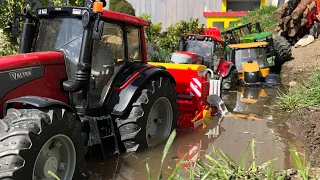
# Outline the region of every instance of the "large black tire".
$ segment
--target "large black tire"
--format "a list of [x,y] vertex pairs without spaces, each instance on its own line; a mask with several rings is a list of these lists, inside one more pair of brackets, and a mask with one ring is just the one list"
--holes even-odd
[[[85,167],[85,155],[87,151],[85,144],[87,138],[86,134],[82,132],[82,124],[76,118],[75,114],[66,111],[65,109],[55,109],[46,110],[30,109],[9,109],[6,116],[0,121],[0,179],[28,180],[32,180],[34,170],[36,170],[35,163],[38,156],[39,152],[43,153],[42,148],[46,142],[57,135],[69,138],[72,142],[76,153],[76,160],[74,170],[73,179],[76,180],[82,179],[82,171]],[[63,173],[72,171],[67,164],[67,169]],[[61,146],[54,145],[54,148],[58,148],[57,152]],[[46,154],[45,157],[52,157],[52,154]],[[61,147],[65,149],[69,149],[67,148]]]
[[222,78],[222,88],[220,89],[225,90],[235,90],[237,87],[239,83],[239,80],[238,73],[237,69],[233,68],[232,68],[229,73],[226,77]]
[[[121,140],[127,152],[133,152],[151,147],[152,146],[148,143],[147,126],[149,114],[155,102],[159,102],[157,100],[165,98],[166,102],[170,102],[171,108],[172,117],[171,121],[165,120],[168,125],[164,125],[170,130],[165,132],[161,141],[158,142],[161,143],[167,139],[171,133],[177,126],[178,112],[177,94],[174,88],[174,84],[167,78],[155,77],[144,83],[141,89],[141,94],[133,100],[132,106],[129,110],[131,113],[120,118],[116,119],[117,125],[119,129]],[[161,114],[168,110],[162,109]]]
[[283,64],[285,62],[290,60],[292,56],[292,52],[291,48],[292,48],[291,44],[282,36],[277,36],[273,38],[273,45],[275,52],[275,63],[279,64]]

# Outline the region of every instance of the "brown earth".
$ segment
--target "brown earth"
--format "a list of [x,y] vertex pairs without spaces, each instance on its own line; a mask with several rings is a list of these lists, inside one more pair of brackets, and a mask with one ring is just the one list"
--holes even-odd
[[302,78],[305,80],[316,67],[320,67],[320,39],[316,39],[314,42],[304,47],[294,48],[293,46],[292,51],[293,58],[291,61],[287,62],[282,66],[281,75],[281,83],[284,85],[288,86],[292,85],[301,80],[300,78]]
[[[297,137],[305,142],[310,158],[311,165],[315,167],[320,167],[320,119],[319,121],[320,113],[320,106],[315,106],[313,107],[296,109],[292,111],[288,120],[286,123],[289,127],[289,131]],[[293,57],[295,57],[290,61],[285,63],[282,68],[281,73],[281,82],[283,85],[291,87],[296,85],[297,82],[301,81],[301,77],[305,82],[314,68],[320,68],[320,39],[317,39],[312,43],[307,46],[298,48],[292,48]]]

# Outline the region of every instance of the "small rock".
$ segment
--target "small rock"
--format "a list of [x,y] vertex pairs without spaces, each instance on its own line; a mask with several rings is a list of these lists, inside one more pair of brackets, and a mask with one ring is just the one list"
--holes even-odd
[[295,169],[289,169],[285,172],[287,172],[287,176],[291,176],[297,174],[297,170]]

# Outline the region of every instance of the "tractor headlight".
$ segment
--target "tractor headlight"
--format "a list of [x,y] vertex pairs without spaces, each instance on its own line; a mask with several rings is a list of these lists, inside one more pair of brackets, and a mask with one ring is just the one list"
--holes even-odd
[[48,13],[48,10],[46,9],[39,9],[38,12],[38,14],[42,14],[43,15]]
[[74,9],[76,8],[72,9],[72,14],[75,15],[81,15],[82,14],[82,10],[80,9]]

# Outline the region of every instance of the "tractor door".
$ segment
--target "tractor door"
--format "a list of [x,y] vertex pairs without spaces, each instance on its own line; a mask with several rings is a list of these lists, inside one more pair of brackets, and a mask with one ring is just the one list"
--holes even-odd
[[113,92],[112,84],[113,84],[115,79],[123,70],[130,62],[142,62],[141,49],[140,32],[140,28],[117,24],[109,22],[104,22],[102,35],[100,40],[94,40],[93,44],[92,57],[91,79],[90,90],[90,101],[89,108],[99,108],[103,106],[104,101],[111,91]]

